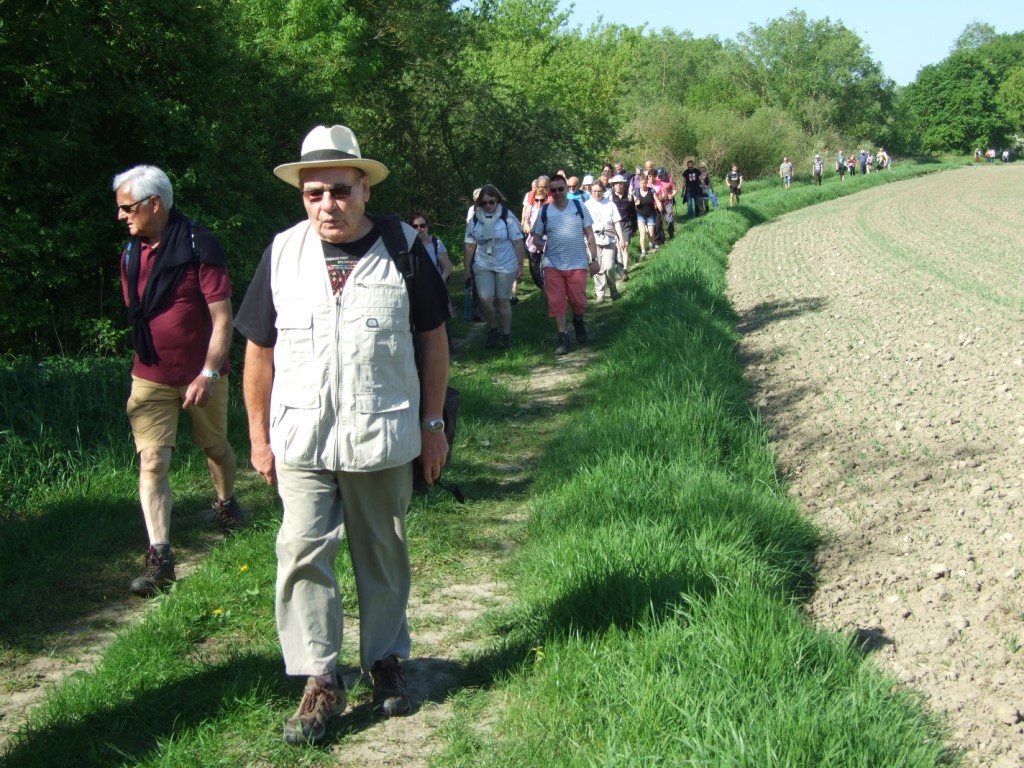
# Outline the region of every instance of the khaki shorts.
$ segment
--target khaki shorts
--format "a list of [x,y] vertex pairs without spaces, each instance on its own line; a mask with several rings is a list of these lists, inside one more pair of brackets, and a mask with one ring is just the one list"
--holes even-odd
[[[187,386],[177,387],[156,383],[133,376],[131,393],[127,405],[127,413],[131,426],[137,452],[154,447],[175,447],[178,419],[187,390]],[[211,448],[222,444],[227,438],[227,417],[228,385],[227,376],[223,376],[210,387],[210,400],[202,407],[191,406],[187,409],[192,422],[193,443],[202,448]]]

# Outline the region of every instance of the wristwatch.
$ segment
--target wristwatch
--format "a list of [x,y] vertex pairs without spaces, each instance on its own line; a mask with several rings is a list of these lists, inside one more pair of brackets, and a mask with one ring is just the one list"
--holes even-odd
[[220,376],[219,372],[215,370],[205,368],[201,371],[201,375],[209,379],[213,382],[219,381]]
[[421,429],[436,435],[443,434],[445,429],[445,422],[443,418],[434,418],[436,419],[431,419],[421,422]]

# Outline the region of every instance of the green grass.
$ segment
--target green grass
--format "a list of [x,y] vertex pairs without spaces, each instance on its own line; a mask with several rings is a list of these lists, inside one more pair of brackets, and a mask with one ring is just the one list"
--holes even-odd
[[[956,760],[942,745],[943,732],[916,700],[865,664],[847,639],[809,627],[799,608],[813,586],[813,556],[820,537],[787,500],[763,431],[745,402],[747,387],[736,352],[736,317],[724,293],[728,251],[750,226],[794,209],[936,168],[905,165],[890,172],[812,187],[749,189],[741,205],[687,224],[655,258],[632,266],[624,300],[591,311],[594,357],[581,376],[565,386],[563,409],[532,403],[526,380],[539,365],[552,365],[553,325],[527,278],[513,320],[514,350],[494,356],[478,339],[458,354],[451,376],[464,395],[454,464],[449,473],[471,500],[462,507],[441,492],[414,500],[408,519],[415,585],[429,594],[445,585],[501,578],[515,589],[511,605],[464,629],[486,642],[484,651],[456,665],[466,687],[457,693],[437,765],[736,765],[945,765]],[[55,686],[4,755],[5,765],[332,765],[331,748],[296,750],[280,742],[280,725],[296,705],[302,682],[284,679],[273,623],[274,541],[280,508],[271,490],[250,482],[243,499],[255,514],[251,531],[222,542],[175,528],[208,553],[198,570],[157,600],[141,622],[122,632],[95,669]],[[32,560],[86,541],[83,573],[105,569],[119,596],[143,538],[130,446],[110,448],[109,458],[82,456],[71,485],[58,473],[42,476],[31,503],[0,520],[5,559],[25,550],[16,564],[0,564],[5,604],[15,578],[20,592],[45,593],[50,568],[31,568]],[[27,598],[6,611],[0,631],[12,660],[34,651],[41,626]],[[202,461],[184,454],[175,458],[174,485],[180,505],[200,507],[208,482]],[[104,393],[90,435],[113,445],[127,437],[122,391]],[[335,741],[373,728],[363,686],[352,692],[356,710],[338,724]],[[356,610],[355,592],[345,557],[337,565],[348,612]],[[52,621],[66,588],[44,603]],[[348,672],[357,662],[350,643],[342,655]],[[234,411],[233,434],[246,435],[240,411]],[[461,278],[450,282],[461,309]],[[452,322],[457,337],[468,331],[459,317]],[[73,429],[54,429],[67,442]]]

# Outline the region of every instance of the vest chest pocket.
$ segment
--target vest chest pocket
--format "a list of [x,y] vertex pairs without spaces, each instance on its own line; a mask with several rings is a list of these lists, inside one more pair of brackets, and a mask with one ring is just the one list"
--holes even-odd
[[314,345],[313,340],[313,318],[310,308],[297,305],[283,305],[279,307],[275,325],[278,332],[277,345],[283,358],[295,362],[309,362],[313,360]]

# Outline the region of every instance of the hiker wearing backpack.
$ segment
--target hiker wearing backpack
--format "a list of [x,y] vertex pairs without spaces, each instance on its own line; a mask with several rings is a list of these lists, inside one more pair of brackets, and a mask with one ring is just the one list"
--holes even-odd
[[[410,218],[409,223],[416,231],[427,252],[446,285],[453,271],[453,267],[444,243],[429,232],[429,219],[426,213],[416,210]],[[450,355],[454,350],[450,326],[450,317],[444,321]],[[454,315],[454,304],[449,293],[450,314]]]
[[224,533],[234,533],[246,520],[234,496],[236,458],[228,438],[228,372],[232,330],[231,284],[222,245],[211,231],[174,209],[173,187],[165,171],[155,166],[141,164],[119,174],[112,180],[118,219],[126,224],[130,237],[120,258],[122,289],[131,324],[134,353],[127,413],[138,457],[140,504],[149,542],[143,573],[129,583],[131,593],[149,598],[175,581],[175,562],[170,543],[171,516],[173,501],[169,475],[181,410],[186,410],[192,423],[192,441],[204,451],[215,495],[212,515]]
[[246,338],[244,393],[249,419],[252,465],[269,484],[276,484],[283,503],[283,517],[277,537],[276,621],[287,674],[308,678],[301,703],[284,727],[284,741],[299,744],[323,742],[328,722],[346,709],[345,685],[337,670],[342,640],[342,604],[334,565],[346,537],[359,601],[360,664],[372,684],[374,709],[387,716],[409,714],[411,703],[400,660],[409,658],[411,646],[407,615],[411,576],[404,518],[413,492],[413,460],[419,458],[427,485],[439,479],[448,451],[443,413],[448,375],[448,348],[443,324],[450,311],[443,281],[414,230],[395,216],[371,216],[366,210],[372,187],[387,178],[387,167],[362,155],[354,133],[346,126],[316,126],[304,139],[299,161],[276,166],[275,175],[298,190],[307,218],[277,235],[264,253],[236,318],[236,327]]
[[493,184],[485,184],[475,200],[475,213],[467,226],[464,241],[464,260],[467,288],[471,279],[475,283],[480,299],[480,308],[490,328],[484,345],[490,348],[511,348],[511,297],[513,282],[522,278],[525,254],[522,231],[518,221],[510,213],[502,195]]
[[822,182],[822,178],[824,165],[824,161],[821,157],[820,153],[815,155],[812,166],[814,181],[816,185],[820,186]]
[[597,248],[591,215],[578,200],[570,201],[567,196],[568,186],[564,178],[556,176],[549,183],[553,202],[544,205],[533,227],[533,233],[546,239],[544,262],[544,289],[547,300],[549,316],[555,319],[558,336],[555,351],[556,356],[567,354],[570,348],[565,315],[568,307],[572,307],[574,332],[578,344],[586,343],[587,333],[584,318],[587,301],[586,293],[588,272],[595,274],[600,266],[597,257]]
[[596,303],[603,303],[606,291],[615,302],[621,297],[616,284],[616,257],[620,248],[625,248],[625,240],[620,212],[614,203],[605,197],[605,187],[601,180],[597,179],[590,186],[590,198],[584,205],[591,215],[593,222],[592,226],[601,268],[594,276]]
[[848,169],[847,160],[843,151],[840,151],[836,161],[836,170],[840,177],[840,181],[845,181],[845,176]]

